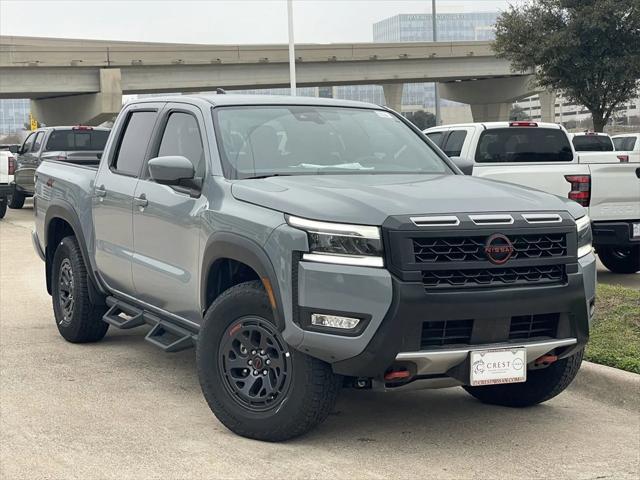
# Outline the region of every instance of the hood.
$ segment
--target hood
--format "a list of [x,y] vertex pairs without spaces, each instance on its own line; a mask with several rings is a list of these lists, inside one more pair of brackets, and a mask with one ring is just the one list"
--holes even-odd
[[232,193],[236,199],[304,218],[336,222],[375,225],[381,225],[389,215],[418,215],[490,212],[513,212],[568,211],[576,218],[584,215],[584,209],[576,203],[551,194],[507,183],[461,175],[308,175],[239,180],[233,182]]

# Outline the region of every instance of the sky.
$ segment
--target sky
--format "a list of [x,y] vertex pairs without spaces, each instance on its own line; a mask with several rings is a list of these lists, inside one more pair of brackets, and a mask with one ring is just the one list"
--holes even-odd
[[[286,0],[42,0],[0,0],[0,35],[10,35],[160,42],[227,44],[287,43],[287,16]],[[431,13],[431,0],[294,0],[294,36],[297,43],[372,42],[372,23],[399,13]],[[503,10],[516,0],[437,0],[437,11],[442,13]]]

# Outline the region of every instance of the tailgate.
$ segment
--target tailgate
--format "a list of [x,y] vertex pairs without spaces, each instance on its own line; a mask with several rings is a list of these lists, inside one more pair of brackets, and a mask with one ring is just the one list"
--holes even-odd
[[475,164],[473,170],[473,176],[498,180],[537,189],[545,192],[568,198],[568,194],[571,189],[571,184],[565,179],[565,175],[585,175],[589,174],[589,168],[585,165],[581,165],[573,163],[539,164]]
[[640,165],[636,163],[618,163],[614,164],[602,163],[600,164],[590,164],[592,188],[590,210],[590,216],[593,221],[618,220],[635,220],[640,219]]

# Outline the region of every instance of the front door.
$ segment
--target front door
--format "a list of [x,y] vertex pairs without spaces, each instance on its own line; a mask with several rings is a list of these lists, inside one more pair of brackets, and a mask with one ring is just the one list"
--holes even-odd
[[150,140],[161,105],[145,104],[143,109],[140,105],[123,112],[114,128],[115,135],[108,141],[116,143],[106,146],[109,156],[102,162],[95,180],[93,202],[93,219],[95,230],[95,260],[99,272],[109,288],[130,295],[135,295],[132,279],[133,235],[132,217],[133,213],[133,199],[138,178],[147,153]]
[[156,183],[150,178],[146,166],[135,191],[133,220],[134,242],[133,279],[138,298],[147,303],[197,323],[201,321],[199,280],[201,259],[200,248],[201,218],[200,213],[206,206],[206,198],[200,194],[200,186],[203,182],[207,170],[208,154],[202,113],[198,108],[180,104],[168,104],[160,118],[157,138],[151,148],[150,157],[165,156],[184,156],[194,164],[195,181],[186,181],[184,185],[173,187]]

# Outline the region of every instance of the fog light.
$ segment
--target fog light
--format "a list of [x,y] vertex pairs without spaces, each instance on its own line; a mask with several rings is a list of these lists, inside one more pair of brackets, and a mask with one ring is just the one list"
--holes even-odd
[[329,327],[333,328],[344,329],[352,329],[356,327],[360,321],[360,319],[356,318],[337,316],[333,315],[319,314],[311,314],[311,324],[317,326]]

